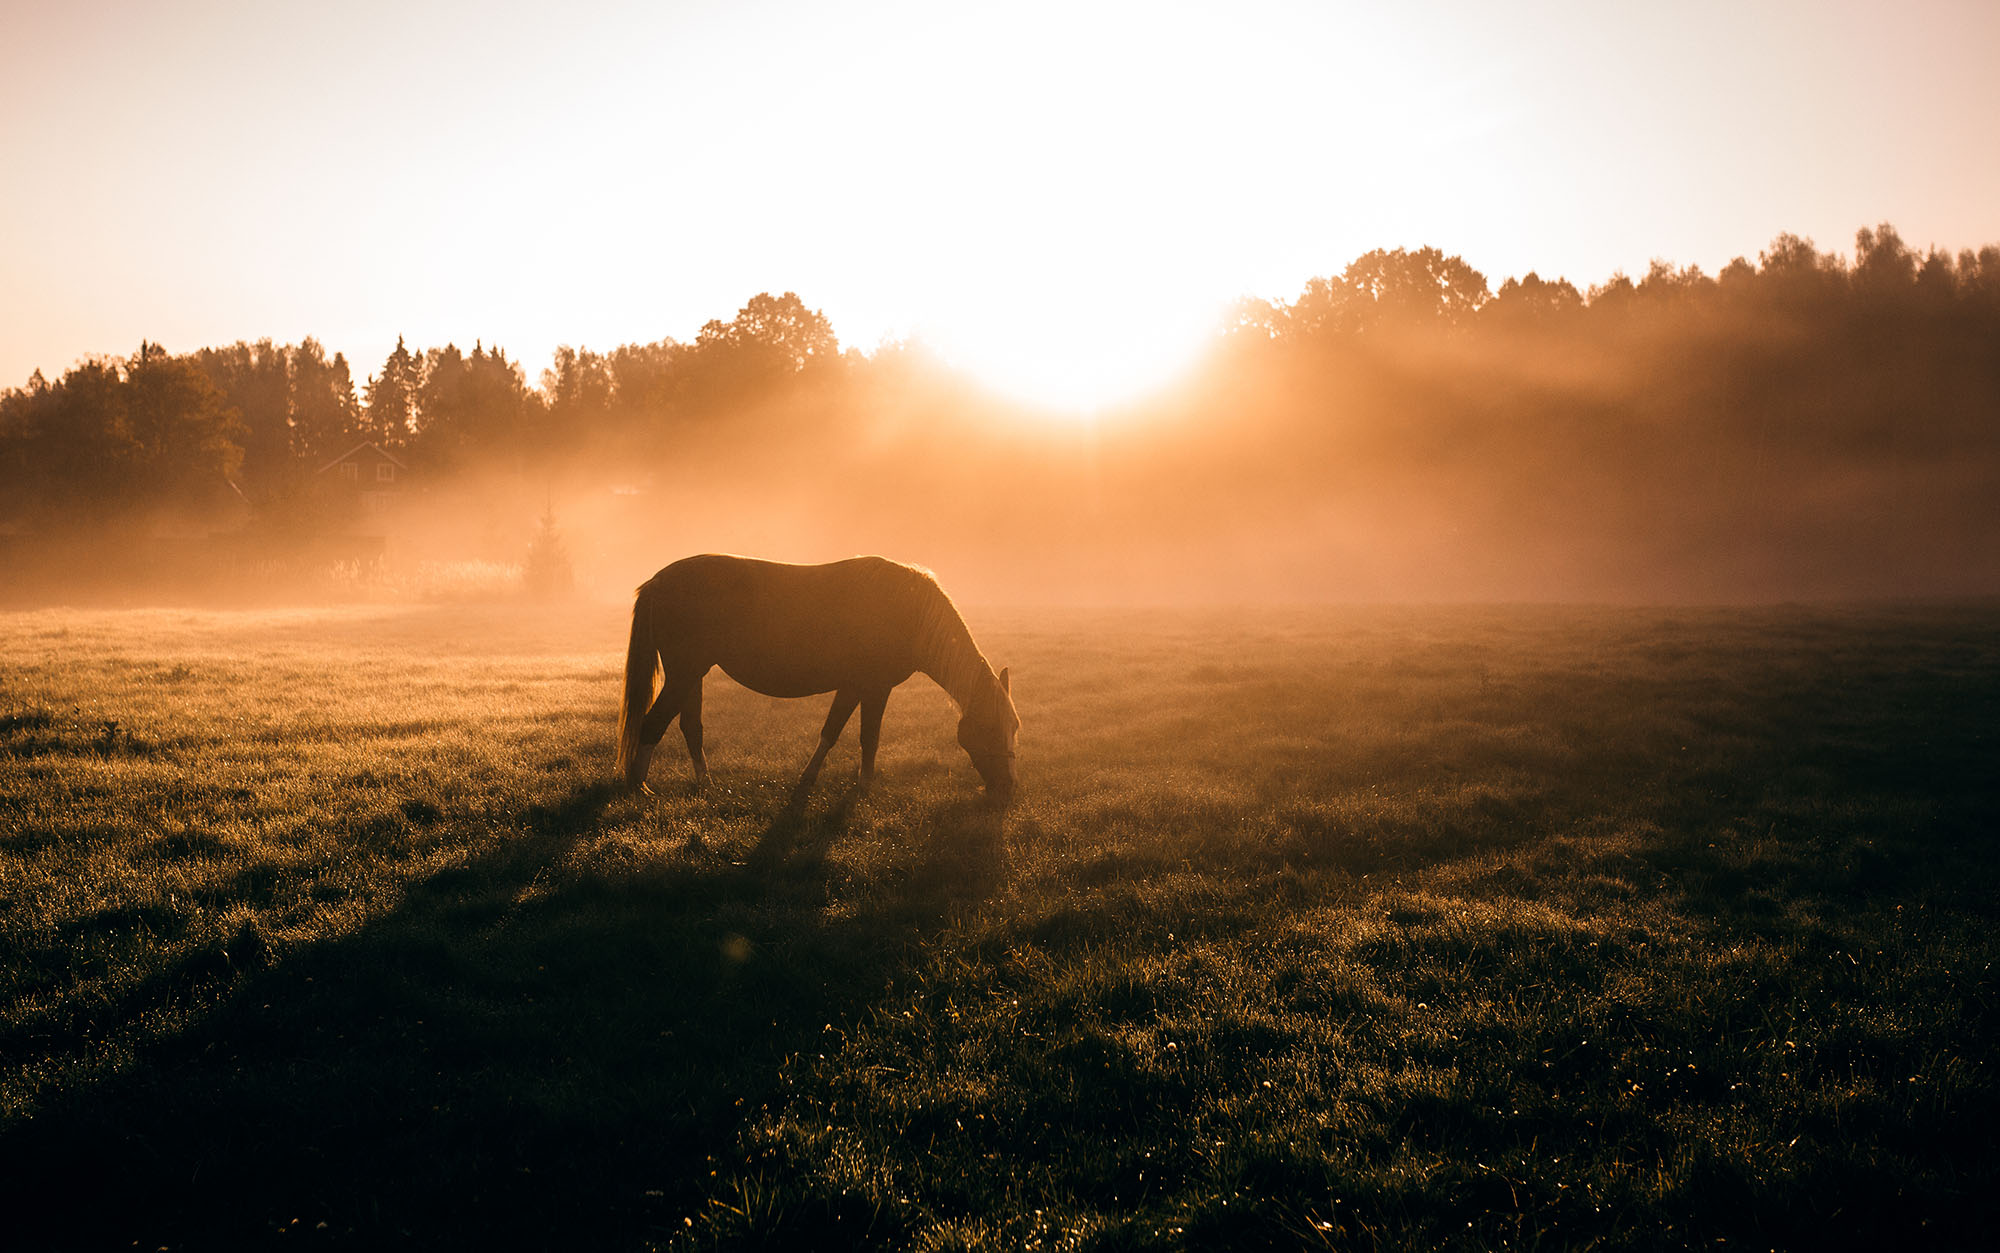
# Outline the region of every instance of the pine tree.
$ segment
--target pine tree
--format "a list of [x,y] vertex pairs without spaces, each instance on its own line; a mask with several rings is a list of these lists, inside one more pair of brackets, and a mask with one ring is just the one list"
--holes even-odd
[[369,379],[366,388],[366,422],[368,438],[387,450],[398,451],[404,447],[417,425],[419,391],[422,383],[422,361],[406,347],[400,335],[396,347],[385,361],[380,374]]
[[523,575],[525,588],[531,597],[540,600],[556,600],[568,597],[574,591],[574,571],[565,545],[557,526],[552,503],[546,507],[537,531],[530,543]]
[[321,345],[310,336],[291,351],[292,453],[304,463],[303,469],[309,472],[349,450],[359,440],[370,437],[365,433],[364,421],[344,354],[336,353],[329,362]]

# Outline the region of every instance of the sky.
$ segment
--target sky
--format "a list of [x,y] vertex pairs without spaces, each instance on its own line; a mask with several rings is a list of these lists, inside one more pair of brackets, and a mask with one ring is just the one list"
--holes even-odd
[[1915,247],[2000,243],[2000,3],[1499,2],[1475,0],[1387,3],[820,2],[287,3],[6,0],[0,13],[0,387],[154,340],[177,352],[265,337],[346,352],[359,385],[393,346],[501,345],[536,379],[554,348],[689,339],[760,292],[795,291],[857,349],[913,338],[1006,394],[1080,410],[1128,398],[1173,376],[1242,296],[1285,299],[1371,248],[1438,246],[1500,282],[1531,270],[1587,286],[1661,258],[1714,271],[1788,230],[1848,253],[1856,228],[1891,221]]

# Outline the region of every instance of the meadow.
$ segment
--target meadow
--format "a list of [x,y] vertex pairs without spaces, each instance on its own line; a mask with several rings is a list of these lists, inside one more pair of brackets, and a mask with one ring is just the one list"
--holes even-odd
[[891,700],[875,787],[857,789],[852,732],[803,804],[789,792],[825,711],[708,680],[709,791],[695,794],[671,732],[647,799],[609,780],[624,607],[374,606],[287,611],[37,610],[0,615],[0,1193],[13,1248],[494,1247],[597,1249],[1982,1248],[1996,1214],[1996,728],[2000,728],[2000,604],[1731,609],[1376,607],[1192,611],[967,610],[986,654],[1010,668],[1022,720],[1022,795],[1004,816],[982,809],[943,693],[917,678]]

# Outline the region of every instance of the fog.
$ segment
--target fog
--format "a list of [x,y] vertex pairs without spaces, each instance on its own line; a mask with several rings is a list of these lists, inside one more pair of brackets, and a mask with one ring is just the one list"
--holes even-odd
[[[1717,602],[1990,595],[2000,591],[2000,251],[1916,257],[1886,228],[1864,233],[1854,266],[1790,237],[1717,279],[1665,266],[1582,293],[1530,276],[1489,295],[1483,277],[1431,250],[1371,254],[1287,304],[1252,304],[1181,377],[1145,399],[1083,418],[1034,410],[992,394],[913,347],[841,353],[829,327],[794,297],[762,297],[697,341],[564,353],[536,390],[501,353],[430,350],[386,363],[356,399],[343,361],[307,353],[348,390],[315,449],[302,447],[301,350],[245,345],[197,359],[146,355],[7,394],[5,435],[14,506],[4,537],[10,598],[238,602],[619,597],[671,559],[710,550],[810,563],[871,551],[931,567],[962,601],[1030,605],[1445,601]],[[150,377],[188,360],[214,381],[224,494],[200,465],[163,480],[167,437],[140,438],[173,388]],[[372,446],[395,463],[393,483],[339,477],[343,445]],[[254,381],[272,360],[282,417],[259,453]],[[88,419],[140,450],[92,462],[75,430]],[[122,428],[78,407],[123,385]],[[107,482],[131,489],[106,506]]]

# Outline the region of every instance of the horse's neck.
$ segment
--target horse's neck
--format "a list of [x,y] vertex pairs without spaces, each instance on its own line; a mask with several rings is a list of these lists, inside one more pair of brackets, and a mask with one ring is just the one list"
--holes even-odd
[[980,653],[962,619],[941,591],[934,591],[935,601],[925,607],[919,642],[919,669],[939,684],[962,710],[969,710],[977,694],[994,680],[991,668]]

